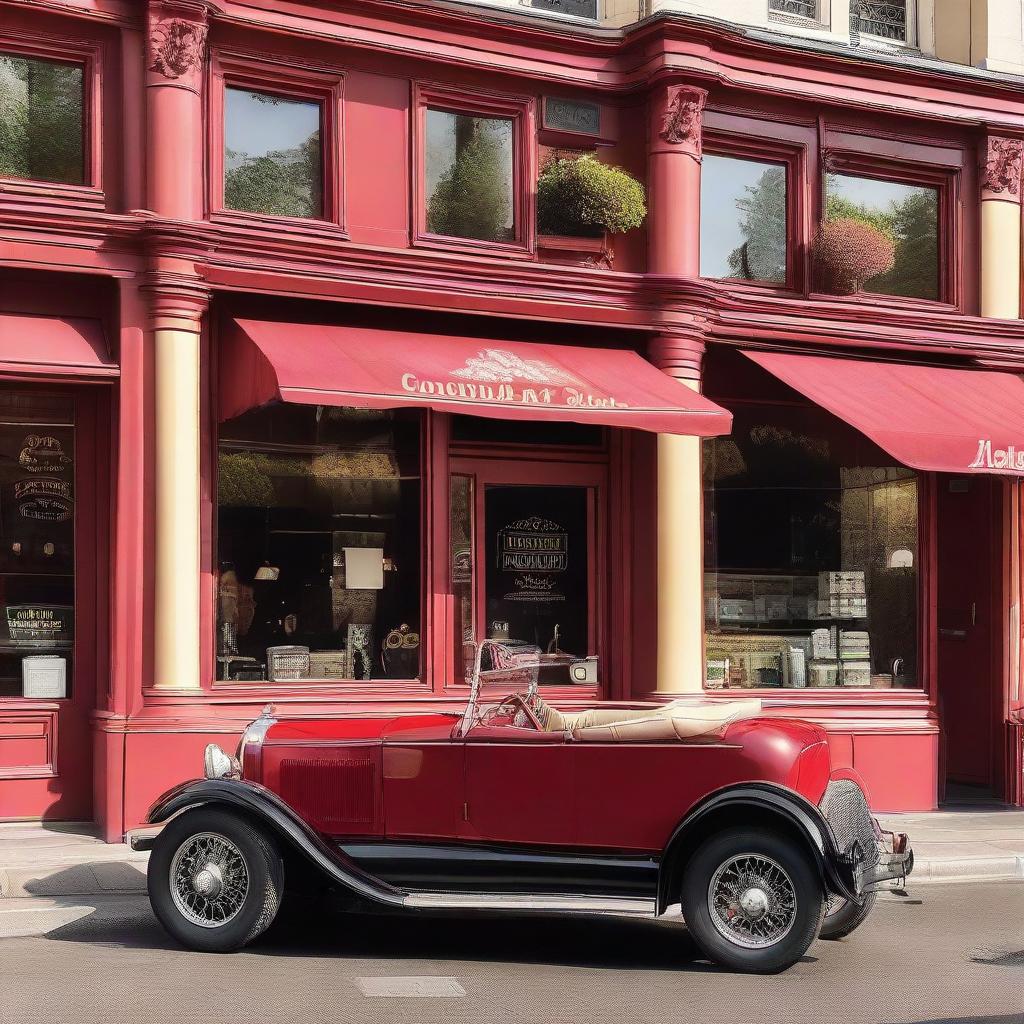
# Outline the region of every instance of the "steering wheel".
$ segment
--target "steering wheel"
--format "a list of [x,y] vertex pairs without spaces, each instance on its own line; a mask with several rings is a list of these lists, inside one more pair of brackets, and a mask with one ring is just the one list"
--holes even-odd
[[532,728],[538,731],[543,731],[543,726],[530,706],[521,694],[511,694],[505,698],[487,713],[487,719],[496,718],[506,716],[514,722],[520,711],[524,713]]

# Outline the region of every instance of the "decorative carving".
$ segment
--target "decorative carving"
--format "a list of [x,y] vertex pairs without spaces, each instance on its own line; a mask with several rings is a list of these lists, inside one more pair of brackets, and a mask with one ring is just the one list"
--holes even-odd
[[674,86],[669,88],[667,102],[659,132],[660,138],[671,145],[686,145],[692,149],[696,156],[701,156],[701,134],[702,112],[706,96],[705,91],[685,86]]
[[1018,139],[995,137],[988,137],[982,178],[982,190],[998,194],[1005,192],[1014,197],[1020,198],[1022,163],[1024,156],[1024,141]]
[[156,19],[151,26],[149,41],[149,69],[169,79],[178,79],[199,71],[203,63],[207,33],[206,23],[174,17]]

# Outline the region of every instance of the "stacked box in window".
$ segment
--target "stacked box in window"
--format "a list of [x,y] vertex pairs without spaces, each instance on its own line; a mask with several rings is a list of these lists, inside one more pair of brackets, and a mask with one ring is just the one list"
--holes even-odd
[[839,658],[841,670],[841,685],[849,687],[869,687],[871,678],[870,645],[869,632],[861,630],[842,630],[839,635]]
[[867,614],[865,571],[855,570],[820,572],[818,578],[819,606],[822,615],[834,618],[864,618]]

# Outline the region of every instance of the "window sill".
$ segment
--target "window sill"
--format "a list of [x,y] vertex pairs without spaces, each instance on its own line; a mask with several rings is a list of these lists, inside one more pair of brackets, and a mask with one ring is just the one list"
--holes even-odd
[[334,221],[316,218],[303,218],[225,209],[211,212],[210,223],[278,234],[284,232],[299,236],[346,241],[350,238],[345,227]]
[[412,243],[414,248],[491,257],[501,257],[526,260],[532,260],[537,257],[534,249],[520,242],[489,242],[484,240],[462,239],[452,236],[428,234],[417,234]]
[[65,209],[70,212],[79,212],[85,210],[92,212],[101,212],[105,210],[106,198],[102,189],[91,186],[15,178],[0,178],[0,201],[17,201],[36,206]]

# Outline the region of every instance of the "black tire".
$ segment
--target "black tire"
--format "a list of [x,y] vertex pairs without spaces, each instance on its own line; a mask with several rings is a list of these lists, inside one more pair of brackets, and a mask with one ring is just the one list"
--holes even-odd
[[[824,898],[819,874],[808,854],[795,840],[764,829],[736,827],[708,838],[691,857],[685,869],[681,894],[683,916],[696,944],[709,960],[727,969],[750,973],[776,973],[789,967],[802,957],[818,933]],[[753,885],[742,891],[766,893],[771,911],[784,909],[779,899],[789,900],[790,910],[779,918],[778,937],[744,933],[744,929],[768,929],[768,921],[751,923],[751,919],[740,911],[722,908],[721,915],[711,916],[712,886],[717,893],[728,889],[729,873],[716,883],[716,874],[733,862],[748,857],[757,857],[762,868],[767,866],[776,884]],[[740,917],[734,933],[731,920]],[[740,881],[737,891],[747,884]]]
[[[277,913],[284,888],[283,862],[275,843],[265,832],[231,811],[203,807],[185,813],[171,821],[157,839],[150,857],[147,880],[150,902],[156,917],[170,934],[187,948],[208,952],[232,952],[250,943],[269,927]],[[208,864],[214,864],[225,896],[222,901],[230,915],[221,923],[217,923],[219,902],[198,897],[183,881],[190,873],[193,880]],[[195,923],[183,908],[187,900],[193,899],[205,909],[212,909],[212,920],[206,925]],[[182,880],[177,902],[172,889],[172,866]],[[224,876],[238,883],[229,889],[223,886]],[[193,906],[195,916],[201,916]],[[244,872],[238,867],[240,859]]]
[[874,907],[877,899],[877,892],[871,892],[866,895],[863,905],[859,906],[841,897],[831,897],[826,908],[819,936],[822,940],[836,940],[841,939],[852,933],[867,919]]

